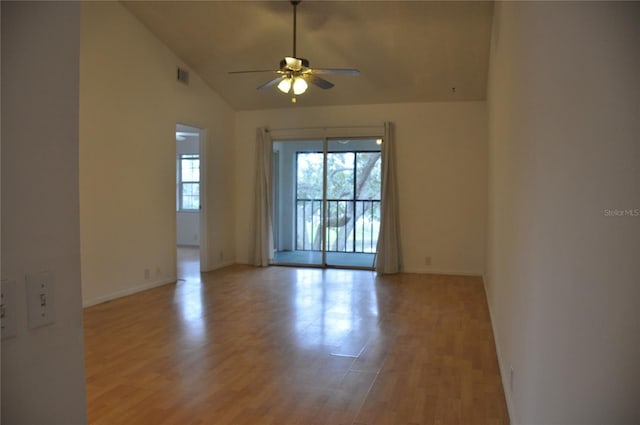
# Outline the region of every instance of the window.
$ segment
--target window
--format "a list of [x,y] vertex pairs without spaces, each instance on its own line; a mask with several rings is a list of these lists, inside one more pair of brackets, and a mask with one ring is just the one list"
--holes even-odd
[[[379,151],[355,151],[328,152],[326,159],[327,172],[326,185],[326,251],[333,252],[375,253],[380,221],[381,155]],[[296,152],[296,250],[320,250],[321,238],[323,195],[323,153],[313,152]]]
[[200,209],[200,160],[198,154],[180,154],[178,157],[177,190],[177,207],[179,211],[194,211]]

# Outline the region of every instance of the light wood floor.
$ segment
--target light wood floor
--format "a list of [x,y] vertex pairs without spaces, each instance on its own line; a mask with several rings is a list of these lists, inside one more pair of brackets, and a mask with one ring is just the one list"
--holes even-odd
[[212,273],[183,276],[185,280],[86,309],[84,315],[88,411],[90,424],[204,424],[252,424],[294,425],[508,424],[508,419],[483,287],[480,278],[401,274],[385,277],[362,271],[233,266]]

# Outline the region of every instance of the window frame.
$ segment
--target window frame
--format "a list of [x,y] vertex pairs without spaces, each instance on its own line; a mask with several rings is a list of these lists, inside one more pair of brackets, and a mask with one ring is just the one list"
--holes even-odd
[[[199,212],[202,207],[200,191],[201,187],[201,161],[199,153],[185,153],[177,155],[177,212]],[[197,200],[198,208],[184,208],[184,189],[185,185],[197,185],[198,191]],[[198,180],[183,180],[183,161],[192,161],[197,160],[198,170]],[[194,197],[194,195],[188,195]]]

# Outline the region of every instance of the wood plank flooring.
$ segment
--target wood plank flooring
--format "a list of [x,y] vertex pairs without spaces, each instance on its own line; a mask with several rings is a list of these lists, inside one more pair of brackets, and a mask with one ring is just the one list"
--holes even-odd
[[234,266],[210,273],[192,273],[174,285],[167,285],[86,309],[84,315],[88,411],[90,424],[169,424],[174,425],[219,424],[328,425],[505,424],[509,423],[482,282],[479,278],[404,274],[389,277],[363,271]]

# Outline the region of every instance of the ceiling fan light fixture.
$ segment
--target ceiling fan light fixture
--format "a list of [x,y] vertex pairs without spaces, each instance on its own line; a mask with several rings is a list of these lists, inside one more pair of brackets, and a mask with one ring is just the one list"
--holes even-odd
[[331,89],[334,84],[316,75],[319,74],[359,75],[360,71],[356,69],[339,68],[321,68],[311,69],[308,59],[297,57],[296,50],[297,15],[296,13],[297,5],[303,0],[289,0],[293,7],[293,52],[291,56],[287,56],[281,60],[279,69],[275,70],[263,70],[233,71],[232,74],[253,73],[259,73],[266,72],[280,74],[257,87],[258,90],[277,86],[278,90],[286,94],[291,93],[292,97],[291,99],[292,103],[296,103],[296,96],[304,94],[307,90],[310,83],[324,90]]
[[308,85],[304,78],[300,77],[295,77],[293,83],[293,91],[295,95],[299,95],[305,93],[308,87]]
[[277,87],[280,91],[284,93],[288,93],[290,91],[292,84],[292,79],[288,77],[284,77],[281,81],[277,86]]

